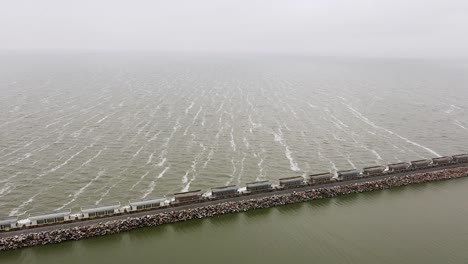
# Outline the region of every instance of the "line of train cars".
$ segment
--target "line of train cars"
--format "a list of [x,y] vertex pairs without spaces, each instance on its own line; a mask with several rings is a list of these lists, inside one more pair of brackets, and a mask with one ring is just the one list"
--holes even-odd
[[0,218],[0,231],[5,231],[38,226],[91,219],[116,215],[129,214],[140,211],[151,210],[162,208],[175,207],[188,204],[248,195],[263,192],[269,192],[291,188],[299,188],[305,186],[312,186],[331,183],[338,181],[345,181],[365,177],[373,177],[393,174],[403,172],[464,163],[468,163],[468,154],[461,154],[459,155],[449,156],[420,160],[390,164],[386,166],[365,167],[361,172],[355,169],[338,171],[336,178],[331,172],[310,175],[306,181],[303,176],[290,177],[279,179],[279,185],[274,185],[268,181],[260,181],[247,183],[245,188],[240,188],[234,185],[212,188],[210,192],[206,193],[200,190],[175,193],[172,199],[161,198],[153,199],[129,201],[128,205],[122,207],[120,203],[116,203],[112,205],[98,207],[84,208],[78,213],[72,214],[70,210],[41,215],[31,215],[26,219],[18,220],[18,217],[14,217]]

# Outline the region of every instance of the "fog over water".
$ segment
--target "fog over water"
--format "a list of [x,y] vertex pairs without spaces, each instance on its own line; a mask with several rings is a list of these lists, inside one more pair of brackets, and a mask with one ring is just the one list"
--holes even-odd
[[189,52],[215,52],[284,53],[321,55],[425,57],[468,57],[468,2],[456,0],[376,0],[357,0],[353,1],[331,0],[308,1],[304,0],[282,1],[278,0],[226,1],[207,0],[195,1],[182,0],[168,1],[83,0],[79,1],[47,0],[5,0],[0,5],[0,49],[25,50],[33,49],[98,50],[131,50]]

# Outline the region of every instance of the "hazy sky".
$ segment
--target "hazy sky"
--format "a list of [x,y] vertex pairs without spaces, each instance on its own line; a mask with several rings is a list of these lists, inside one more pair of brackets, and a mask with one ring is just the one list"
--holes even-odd
[[213,0],[192,0],[188,1],[172,0],[161,1],[127,0],[0,0],[0,49],[62,49],[85,50],[137,50],[170,51],[293,53],[303,53],[325,55],[412,56],[468,56],[468,0],[286,0],[235,0],[231,1]]

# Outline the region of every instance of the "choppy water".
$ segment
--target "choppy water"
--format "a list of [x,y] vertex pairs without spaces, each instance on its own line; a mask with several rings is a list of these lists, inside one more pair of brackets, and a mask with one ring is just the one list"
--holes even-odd
[[401,161],[466,152],[468,143],[468,62],[367,59],[341,59],[286,57],[266,58],[259,57],[211,58],[200,56],[173,57],[138,54],[134,55],[97,54],[2,54],[0,62],[0,215],[24,215],[66,208],[78,210],[80,206],[106,204],[121,200],[122,204],[133,198],[159,197],[183,190],[203,189],[230,184],[242,185],[247,182],[262,179],[274,180],[282,177]]

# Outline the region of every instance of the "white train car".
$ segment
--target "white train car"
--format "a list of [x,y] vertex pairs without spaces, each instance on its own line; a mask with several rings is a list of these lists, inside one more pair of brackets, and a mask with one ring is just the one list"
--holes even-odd
[[32,215],[30,214],[27,220],[29,221],[25,222],[25,226],[38,226],[51,224],[55,224],[73,220],[70,216],[71,212],[70,208],[66,211],[56,212],[48,214],[42,215]]
[[148,210],[157,208],[165,206],[166,200],[165,198],[154,198],[156,199],[142,200],[134,200],[129,201],[129,210],[130,212],[134,212],[144,210]]
[[109,216],[122,213],[120,201],[118,204],[99,207],[85,208],[81,208],[81,216],[78,218],[81,219],[94,218],[108,216]]
[[17,223],[18,219],[18,217],[6,217],[4,218],[0,218],[0,231],[8,231],[14,229],[18,227]]

